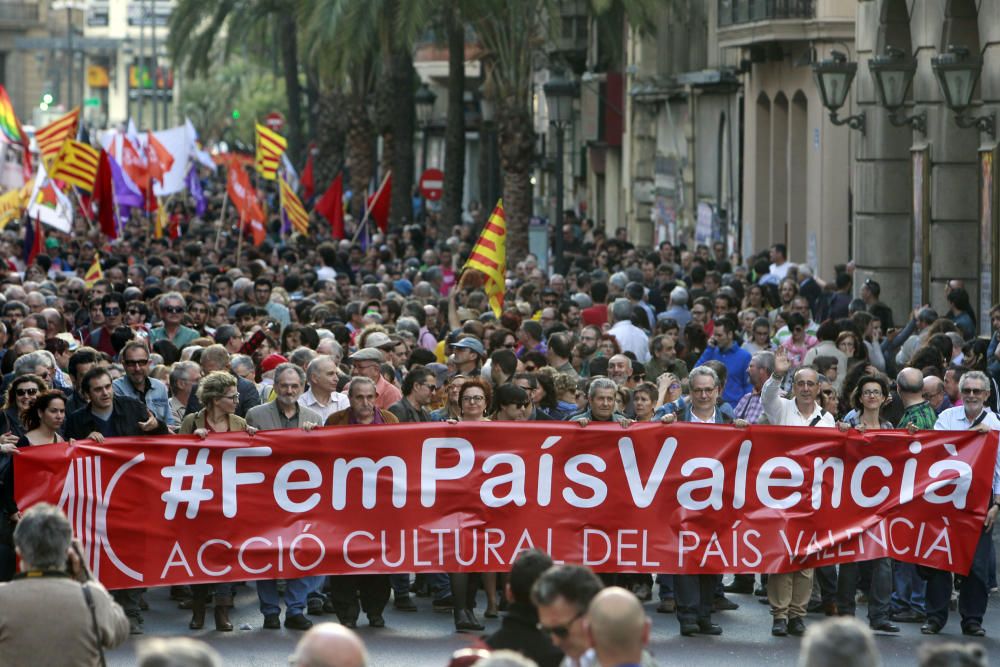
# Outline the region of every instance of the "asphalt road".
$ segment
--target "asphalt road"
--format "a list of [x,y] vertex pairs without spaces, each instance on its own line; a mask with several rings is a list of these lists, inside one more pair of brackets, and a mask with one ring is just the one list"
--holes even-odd
[[[647,603],[647,611],[653,619],[651,650],[661,665],[795,665],[800,643],[796,638],[775,638],[770,635],[770,617],[766,606],[758,603],[753,596],[735,595],[731,598],[741,604],[740,610],[718,613],[713,618],[725,628],[721,637],[680,637],[675,616],[655,613],[655,602]],[[206,617],[206,630],[190,631],[187,627],[191,612],[181,610],[169,599],[165,588],[146,592],[151,609],[145,613],[147,636],[192,636],[208,642],[222,654],[227,665],[266,666],[285,665],[301,633],[289,630],[263,630],[253,584],[238,587],[236,605],[231,617],[236,630],[226,633],[214,631],[211,609]],[[417,613],[396,612],[389,604],[385,614],[387,627],[383,629],[368,628],[362,615],[359,633],[367,644],[373,667],[445,666],[452,652],[470,644],[477,637],[454,633],[451,613],[434,613],[430,607],[430,599],[415,599],[420,609]],[[900,635],[879,635],[876,640],[885,666],[913,667],[919,646],[928,639],[919,633],[919,625],[903,624]],[[990,655],[1000,656],[1000,600],[995,594],[986,618],[987,638],[972,639],[961,636],[957,614],[953,614],[942,634],[930,641],[975,641],[981,643]],[[108,654],[108,664],[115,667],[133,665],[136,637]],[[489,633],[499,627],[500,620],[483,619]],[[334,616],[311,617],[314,622],[321,620],[336,621]],[[807,622],[820,622],[821,615],[811,615]],[[480,593],[480,614],[485,605],[484,595]],[[866,611],[862,605],[857,611],[860,619]]]

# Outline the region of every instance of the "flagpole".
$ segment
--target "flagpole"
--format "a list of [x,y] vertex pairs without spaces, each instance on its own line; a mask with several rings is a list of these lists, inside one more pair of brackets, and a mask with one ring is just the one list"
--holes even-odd
[[240,264],[244,233],[244,216],[241,210],[239,230],[238,239],[238,244],[237,248],[236,257],[235,267],[239,268]]
[[[84,218],[88,222],[88,227],[91,231],[93,228],[93,222],[90,216],[88,216],[78,192],[74,186],[70,186],[70,190],[71,190],[78,206]],[[71,229],[72,227],[72,220],[71,222]]]
[[[222,208],[221,216],[218,222],[218,227],[215,242],[215,248],[218,252],[221,238],[221,233],[225,224],[228,201],[229,201],[228,193],[224,190],[224,200]],[[228,171],[227,173],[227,181],[228,179]]]
[[[366,227],[371,211],[372,206],[366,206],[365,213],[351,241],[351,245],[353,245],[359,237],[362,230]],[[383,180],[373,198],[372,197],[372,202],[377,202],[384,188],[388,182],[391,175],[391,170],[389,170],[384,177]]]

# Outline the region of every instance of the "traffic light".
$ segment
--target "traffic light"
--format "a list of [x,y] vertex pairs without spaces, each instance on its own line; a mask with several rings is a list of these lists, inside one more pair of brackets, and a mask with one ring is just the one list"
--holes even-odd
[[240,118],[240,111],[237,109],[233,109],[231,114],[234,121],[235,120],[239,120]]
[[54,100],[53,94],[49,92],[45,92],[42,96],[39,104],[39,108],[43,111],[47,111],[52,104]]

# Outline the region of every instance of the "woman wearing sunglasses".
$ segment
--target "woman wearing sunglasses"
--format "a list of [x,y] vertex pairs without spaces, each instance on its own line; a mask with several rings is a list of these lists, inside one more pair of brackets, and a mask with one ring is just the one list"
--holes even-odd
[[48,387],[42,378],[33,374],[25,374],[13,380],[8,391],[3,413],[2,423],[0,423],[0,432],[13,434],[16,438],[20,438],[26,432],[22,420],[22,415],[27,412],[41,393],[47,391]]

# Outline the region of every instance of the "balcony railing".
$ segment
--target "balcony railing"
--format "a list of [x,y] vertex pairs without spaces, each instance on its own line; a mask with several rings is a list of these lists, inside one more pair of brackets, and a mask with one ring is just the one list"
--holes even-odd
[[27,2],[10,2],[4,1],[0,3],[0,23],[37,23],[39,20],[39,7],[37,3]]
[[718,0],[719,14],[719,27],[724,27],[767,20],[790,19],[810,19],[815,18],[815,0]]

